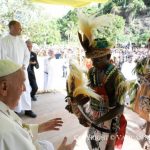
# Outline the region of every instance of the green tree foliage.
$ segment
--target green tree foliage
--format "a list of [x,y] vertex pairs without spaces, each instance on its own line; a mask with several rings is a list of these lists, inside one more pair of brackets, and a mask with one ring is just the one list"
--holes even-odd
[[109,2],[105,4],[103,8],[103,14],[106,14],[111,12],[111,10],[117,5],[113,2]]
[[7,26],[10,20],[17,20],[19,21],[24,25],[28,22],[30,14],[32,14],[32,11],[34,11],[34,7],[29,0],[1,0],[0,3],[0,10],[1,8],[0,15],[0,35],[4,34],[8,29]]
[[48,15],[46,15],[42,14],[43,10],[43,8],[38,6],[33,5],[30,0],[1,0],[0,3],[1,8],[0,15],[0,33],[1,35],[6,33],[8,30],[7,26],[10,20],[16,20],[20,22],[23,28],[23,34],[25,35],[36,43],[39,44],[44,44],[42,43],[49,44],[55,44],[60,42],[61,41],[60,34],[58,27],[57,20],[54,19]]
[[[96,5],[94,6],[86,7],[82,10],[84,14],[85,13],[87,15],[96,14],[100,14],[100,10],[102,10],[103,6],[104,5]],[[102,8],[101,9],[101,7],[102,7]]]
[[[150,36],[150,32],[148,31],[149,32],[137,33],[136,33],[132,35],[132,40],[131,38],[132,43],[137,43],[135,44],[139,46],[143,45],[147,45],[147,40],[148,40]],[[134,36],[133,37],[133,35],[134,35]]]
[[76,38],[77,32],[77,19],[78,21],[77,15],[77,11],[75,8],[74,10],[70,10],[65,16],[60,19],[58,19],[58,24],[62,40],[65,41],[69,42],[71,41],[75,41],[78,39]]
[[[69,11],[68,14],[61,19],[58,20],[58,22],[62,39],[65,40],[69,41],[68,42],[72,41],[76,42],[78,39],[77,35],[78,27],[78,22],[77,11],[75,8],[73,11]],[[116,41],[116,40],[119,41],[123,35],[124,28],[125,22],[123,18],[119,16],[115,15],[113,23],[112,23],[111,27],[108,28],[104,28],[101,30],[99,35],[102,37],[106,37],[111,40]],[[81,11],[87,15],[87,16],[94,15],[98,16],[101,15],[102,6],[96,5],[95,6],[82,8],[82,11],[80,8],[80,12]]]
[[[125,36],[119,37],[120,41],[128,42],[132,42],[138,44],[136,45],[141,45],[141,43],[145,43],[147,42],[147,37],[149,33],[149,30],[146,19],[145,20],[141,20],[141,18],[143,18],[144,13],[148,18],[150,7],[149,9],[150,2],[146,0],[113,0],[103,5],[101,12],[105,13],[103,14],[111,13],[116,14],[123,17],[124,18],[126,23],[125,26]],[[145,25],[146,23],[146,27]],[[141,23],[138,23],[139,22]],[[145,39],[145,42],[144,41]]]
[[60,33],[58,28],[57,21],[53,19],[54,20],[52,20],[45,18],[38,18],[41,20],[37,22],[32,22],[28,27],[26,33],[28,32],[28,35],[32,41],[38,44],[43,44],[41,43],[48,44],[58,44],[61,40]]
[[112,16],[113,19],[111,25],[110,23],[109,27],[103,27],[99,29],[101,30],[98,30],[97,35],[97,37],[103,38],[104,37],[108,39],[108,40],[113,42],[113,43],[117,41],[117,42],[121,41],[124,35],[124,30],[125,22],[123,18],[124,17],[122,17],[115,15],[109,15]]
[[140,11],[144,8],[145,8],[145,4],[144,4],[143,0],[131,0],[133,1],[128,4],[127,12],[128,10],[133,12],[134,14],[134,15]]
[[146,6],[149,7],[150,7],[150,1],[148,0],[143,0]]

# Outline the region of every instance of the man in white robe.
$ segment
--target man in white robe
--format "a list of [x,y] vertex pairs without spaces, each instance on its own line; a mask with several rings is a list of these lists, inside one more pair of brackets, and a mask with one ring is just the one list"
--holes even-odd
[[0,59],[9,59],[20,65],[21,65],[24,70],[26,77],[25,83],[26,89],[26,91],[21,95],[21,99],[18,105],[15,109],[16,112],[19,113],[23,110],[27,116],[34,118],[36,117],[36,115],[31,109],[31,102],[30,91],[31,89],[29,83],[27,72],[27,68],[29,63],[30,55],[30,54],[25,43],[21,38],[20,36],[22,31],[20,23],[16,21],[10,21],[9,24],[9,28],[10,32],[9,35],[8,35],[1,39],[0,44]]
[[133,61],[132,60],[130,57],[131,60],[128,61],[123,63],[122,68],[121,66],[121,71],[126,79],[130,81],[131,80],[136,80],[137,78],[133,71],[135,67],[136,63]]
[[[53,144],[47,141],[38,141],[37,138],[38,133],[40,133],[52,130],[59,130],[59,127],[63,125],[61,124],[63,123],[61,118],[56,118],[40,124],[23,124],[21,119],[12,111],[15,108],[19,101],[19,99],[23,91],[25,91],[25,87],[24,83],[25,79],[25,74],[20,65],[16,64],[12,61],[8,60],[0,60],[0,150],[54,150]],[[67,140],[66,136],[63,140],[62,144],[59,146],[58,150],[73,150],[74,147],[76,143],[75,139],[71,144],[66,144]]]

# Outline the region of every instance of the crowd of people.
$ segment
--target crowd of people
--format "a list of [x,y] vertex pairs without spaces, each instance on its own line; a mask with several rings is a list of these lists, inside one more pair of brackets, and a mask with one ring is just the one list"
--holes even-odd
[[[61,89],[65,89],[65,85],[66,77],[68,76],[69,72],[69,61],[73,59],[77,60],[79,64],[83,66],[87,72],[92,66],[92,60],[88,58],[86,58],[84,52],[83,48],[79,47],[69,48],[70,47],[52,46],[48,47],[44,49],[40,48],[37,49],[37,46],[32,48],[32,53],[35,53],[37,61],[38,61],[40,67],[39,68],[34,70],[35,78],[39,78],[37,82],[33,84],[34,87],[30,84],[33,90],[35,88],[38,93],[52,92],[56,93],[55,92]],[[135,74],[134,74],[133,70],[136,64],[136,60],[138,60],[142,59],[145,55],[146,53],[148,56],[149,50],[145,47],[134,47],[131,43],[130,48],[126,47],[122,47],[112,48],[110,62],[117,66],[120,71],[121,69],[121,71],[127,80],[130,80],[137,79]],[[33,100],[37,99],[36,96],[31,96]],[[29,80],[31,83],[30,79]],[[38,91],[37,89],[38,86]]]
[[[58,51],[58,48],[49,48],[49,49],[40,51],[40,54],[43,52],[46,55],[39,55],[39,54],[36,50],[38,60],[40,65],[39,64],[40,67],[37,71],[35,68],[35,74],[36,78],[40,78],[40,79],[37,83],[39,88],[38,91],[39,93],[44,92],[54,92],[60,89],[65,89],[65,82],[66,78],[69,73],[69,61],[73,59],[76,59],[80,65],[82,65],[85,70],[88,71],[92,66],[92,61],[90,58],[86,58],[83,52],[83,48],[79,48],[81,49],[80,57],[79,55],[74,52],[76,52],[78,48],[71,49],[62,49],[66,52]],[[111,53],[112,55],[110,59],[111,62],[119,68],[127,80],[131,80],[136,79],[136,75],[134,74],[133,70],[136,64],[136,60],[138,60],[142,59],[145,55],[146,54],[148,54],[148,49],[146,48],[139,48],[133,49],[132,47],[132,50],[120,48],[119,47],[117,48],[113,48]],[[50,53],[55,53],[51,57],[52,54]],[[50,58],[53,57],[53,59]],[[144,51],[145,53],[142,52]]]

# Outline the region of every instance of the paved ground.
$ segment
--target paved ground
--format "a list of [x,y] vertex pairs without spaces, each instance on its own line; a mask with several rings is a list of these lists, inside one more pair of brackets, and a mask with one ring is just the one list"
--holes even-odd
[[[44,139],[53,142],[55,147],[59,144],[64,136],[68,137],[70,141],[75,138],[77,139],[78,143],[75,149],[76,150],[87,150],[87,148],[83,147],[87,129],[79,124],[78,121],[75,116],[69,113],[65,110],[65,107],[66,103],[64,102],[64,98],[66,94],[65,92],[58,92],[54,93],[44,94],[39,94],[38,97],[38,101],[34,102],[32,102],[33,110],[37,113],[38,117],[34,119],[23,116],[22,117],[25,122],[32,123],[42,122],[49,119],[56,117],[62,117],[62,118],[64,122],[63,126],[60,131],[52,131],[47,133],[43,133],[39,135],[39,139],[43,140]],[[144,134],[144,130],[141,130],[140,126],[141,128],[144,124],[146,122],[142,119],[136,114],[129,109],[127,107],[124,112],[127,120],[128,121],[126,134],[124,143],[123,148],[123,150],[142,150],[142,149],[139,142],[139,138],[142,138]]]

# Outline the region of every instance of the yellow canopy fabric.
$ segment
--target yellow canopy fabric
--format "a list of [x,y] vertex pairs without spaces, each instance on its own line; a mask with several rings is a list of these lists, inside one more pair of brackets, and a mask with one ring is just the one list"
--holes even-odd
[[107,0],[33,0],[31,1],[37,2],[50,4],[61,5],[66,5],[74,7],[78,8],[76,7],[82,7],[93,2],[102,3],[109,1]]

